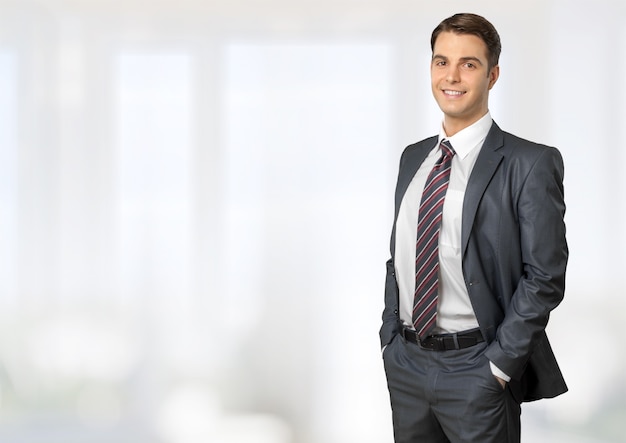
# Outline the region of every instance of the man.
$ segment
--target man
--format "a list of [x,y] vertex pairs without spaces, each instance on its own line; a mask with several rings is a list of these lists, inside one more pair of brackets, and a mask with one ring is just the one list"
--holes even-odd
[[441,22],[432,33],[431,90],[444,115],[440,134],[407,147],[401,158],[395,198],[395,217],[391,240],[391,258],[387,263],[385,305],[380,336],[391,402],[395,443],[463,442],[484,443],[520,442],[520,402],[562,395],[567,389],[545,333],[549,314],[563,299],[568,250],[565,237],[562,157],[555,148],[539,145],[502,131],[492,120],[488,108],[489,92],[499,78],[500,37],[490,22],[475,14],[457,14]]

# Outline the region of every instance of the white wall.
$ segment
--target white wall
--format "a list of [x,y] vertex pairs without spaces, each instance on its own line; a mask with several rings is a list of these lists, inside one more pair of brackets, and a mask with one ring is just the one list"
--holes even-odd
[[[42,1],[0,2],[0,442],[125,442],[376,443],[392,441],[390,410],[377,338],[397,163],[403,146],[436,132],[441,117],[429,91],[429,34],[441,19],[468,8],[467,2],[361,1],[154,1]],[[491,114],[504,130],[559,147],[565,159],[568,238],[571,252],[566,300],[553,314],[548,332],[571,390],[567,395],[523,407],[524,442],[618,442],[626,413],[624,373],[626,237],[623,227],[626,213],[625,145],[626,5],[622,0],[564,0],[511,2],[473,1],[471,9],[493,21],[502,36],[501,77],[491,96]]]

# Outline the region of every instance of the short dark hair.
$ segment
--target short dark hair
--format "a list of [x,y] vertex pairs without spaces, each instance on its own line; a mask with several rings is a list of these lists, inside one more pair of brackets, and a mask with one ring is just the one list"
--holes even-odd
[[458,34],[469,34],[474,35],[483,40],[487,47],[488,67],[490,71],[493,66],[498,65],[501,48],[500,36],[493,25],[483,17],[475,14],[467,13],[459,13],[445,19],[434,29],[431,38],[431,50],[434,50],[434,46],[437,38],[441,32],[452,32]]

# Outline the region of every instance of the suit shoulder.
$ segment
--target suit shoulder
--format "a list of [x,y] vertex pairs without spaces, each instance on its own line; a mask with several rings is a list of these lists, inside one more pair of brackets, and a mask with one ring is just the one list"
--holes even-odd
[[432,136],[422,140],[409,145],[404,149],[404,152],[409,151],[421,149],[425,147],[431,147],[437,142],[438,136]]
[[504,146],[510,146],[514,150],[521,150],[527,152],[535,152],[540,155],[543,151],[554,151],[558,152],[557,148],[543,144],[528,140],[507,132],[503,131],[504,142]]
[[400,162],[403,163],[403,161],[407,156],[420,151],[424,149],[430,149],[434,146],[438,139],[438,136],[432,136],[419,141],[409,145],[404,149],[402,153]]
[[503,151],[504,156],[510,164],[515,164],[530,172],[531,169],[542,170],[559,171],[562,176],[563,166],[563,159],[560,152],[557,148],[525,139],[503,131],[504,142],[503,147],[505,148]]

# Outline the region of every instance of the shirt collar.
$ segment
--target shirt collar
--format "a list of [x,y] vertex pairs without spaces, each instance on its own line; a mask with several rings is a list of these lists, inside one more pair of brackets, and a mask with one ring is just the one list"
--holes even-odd
[[492,125],[493,121],[489,111],[484,116],[473,124],[455,134],[453,137],[447,137],[442,124],[439,136],[439,143],[444,139],[449,140],[455,151],[457,156],[463,158],[469,154],[474,148],[482,146],[483,143]]

